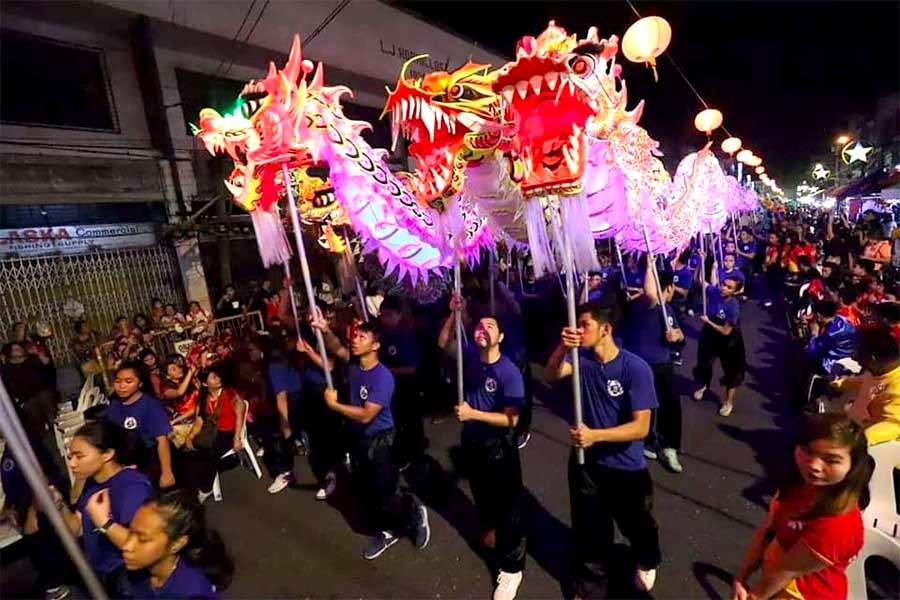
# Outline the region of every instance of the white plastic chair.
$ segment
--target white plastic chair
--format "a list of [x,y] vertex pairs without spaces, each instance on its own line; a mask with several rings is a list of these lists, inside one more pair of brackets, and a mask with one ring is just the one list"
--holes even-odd
[[846,569],[846,574],[848,581],[848,597],[857,600],[868,600],[866,581],[865,564],[867,559],[875,556],[884,558],[892,562],[896,568],[900,570],[900,540],[880,529],[866,526],[864,544],[863,549],[857,557]]
[[[254,450],[250,443],[247,431],[247,418],[249,415],[249,401],[243,400],[245,408],[245,417],[242,429],[240,434],[242,446],[242,450],[246,455],[258,480],[262,478],[262,472]],[[220,476],[217,471],[213,484],[213,497],[216,502],[220,502],[223,496],[221,491]],[[220,459],[226,458],[235,454],[233,447],[223,454]]]
[[875,466],[872,478],[869,485],[871,499],[869,505],[864,512],[864,520],[867,525],[878,529],[890,536],[897,537],[900,533],[900,508],[897,504],[897,491],[894,486],[894,468],[900,468],[900,441],[889,441],[869,447],[869,455],[875,460]]

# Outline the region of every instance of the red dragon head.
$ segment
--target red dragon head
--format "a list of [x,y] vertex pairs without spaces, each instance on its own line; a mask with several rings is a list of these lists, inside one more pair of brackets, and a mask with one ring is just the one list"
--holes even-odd
[[[239,96],[240,110],[223,116],[214,109],[203,109],[200,114],[199,127],[194,130],[211,154],[228,153],[234,161],[234,169],[225,183],[238,205],[249,211],[254,210],[259,202],[265,211],[276,201],[279,189],[283,188],[281,181],[281,164],[286,163],[293,168],[310,164],[312,160],[310,149],[296,133],[296,124],[309,121],[303,114],[307,99],[307,86],[305,75],[313,70],[312,62],[302,60],[299,37],[295,36],[289,58],[283,69],[279,70],[271,62],[265,79],[248,81]],[[317,73],[312,85],[320,78]]]
[[610,75],[606,67],[617,50],[617,39],[598,40],[596,28],[591,28],[586,38],[580,41],[552,22],[537,38],[528,35],[518,42],[515,62],[508,63],[495,72],[493,86],[511,108],[516,128],[515,140],[512,146],[512,154],[516,168],[514,174],[526,196],[575,193],[580,189],[584,165],[584,130],[588,120],[603,109],[598,97]]
[[395,90],[388,89],[389,96],[383,114],[391,113],[394,147],[400,134],[410,141],[409,153],[417,162],[415,176],[410,180],[420,203],[442,211],[447,200],[459,192],[463,184],[466,162],[478,160],[494,152],[501,140],[502,105],[492,86],[493,78],[488,72],[489,66],[470,62],[450,73],[443,71],[429,73],[419,79],[407,79],[406,72],[410,64],[428,55],[411,58],[403,65]]

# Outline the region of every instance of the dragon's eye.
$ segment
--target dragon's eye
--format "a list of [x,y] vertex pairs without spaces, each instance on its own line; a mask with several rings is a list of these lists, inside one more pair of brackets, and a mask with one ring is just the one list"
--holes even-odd
[[568,65],[571,72],[580,77],[587,77],[593,72],[596,63],[594,57],[589,55],[582,55],[580,56],[575,56],[571,58]]
[[463,95],[464,89],[462,85],[458,84],[454,84],[448,89],[447,94],[448,98],[453,100],[458,99]]

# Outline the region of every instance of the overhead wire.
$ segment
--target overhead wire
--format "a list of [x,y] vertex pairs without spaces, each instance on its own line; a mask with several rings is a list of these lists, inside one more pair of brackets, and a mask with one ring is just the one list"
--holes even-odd
[[[231,42],[232,46],[239,36],[245,25],[257,2],[257,0],[252,0],[252,1],[243,18],[237,30],[232,38]],[[225,58],[224,57],[217,67],[214,74],[217,76],[225,62]],[[232,53],[232,63],[237,49],[234,49]]]
[[[265,0],[265,1],[253,24],[244,38],[242,44],[247,44],[266,11],[270,3],[270,0]],[[239,52],[237,52],[233,55],[228,67],[224,70],[223,76],[227,76],[238,56]]]
[[342,0],[308,36],[302,40],[302,44],[305,46],[315,39],[318,35],[322,31],[350,4],[351,0]]

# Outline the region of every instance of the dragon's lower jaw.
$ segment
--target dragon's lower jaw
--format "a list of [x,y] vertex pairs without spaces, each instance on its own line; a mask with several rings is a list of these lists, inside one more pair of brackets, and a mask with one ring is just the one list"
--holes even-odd
[[521,159],[523,172],[520,184],[524,195],[528,197],[552,194],[565,194],[574,193],[581,189],[585,159],[583,131],[575,125],[568,135],[532,140],[524,149]]

